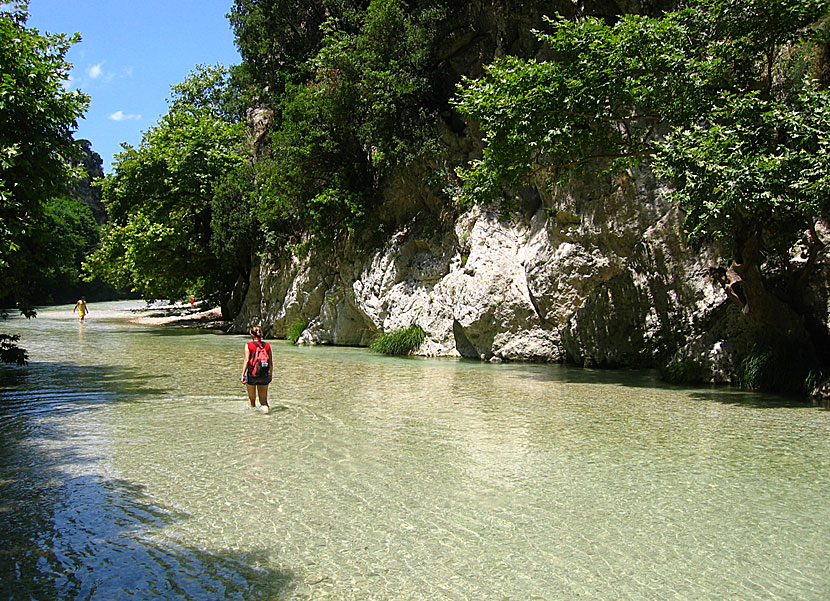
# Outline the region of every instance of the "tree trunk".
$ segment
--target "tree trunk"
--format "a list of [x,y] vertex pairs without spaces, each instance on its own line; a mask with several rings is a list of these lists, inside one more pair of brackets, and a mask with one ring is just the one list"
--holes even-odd
[[743,312],[767,329],[771,336],[782,337],[786,339],[808,342],[809,338],[803,319],[792,307],[767,290],[760,268],[761,255],[758,237],[751,237],[744,245],[740,256],[733,260],[726,274],[726,291],[729,298],[740,306]]
[[238,315],[241,310],[248,290],[249,280],[249,276],[246,274],[239,276],[231,292],[221,299],[220,306],[223,320],[232,321]]

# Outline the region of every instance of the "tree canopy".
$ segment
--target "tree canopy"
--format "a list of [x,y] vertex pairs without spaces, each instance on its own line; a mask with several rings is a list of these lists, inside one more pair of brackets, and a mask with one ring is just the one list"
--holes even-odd
[[[103,197],[112,221],[105,227],[100,248],[87,260],[86,267],[90,274],[99,276],[119,287],[130,288],[149,298],[179,298],[192,294],[221,302],[220,293],[230,287],[225,281],[239,276],[225,271],[212,241],[215,197],[223,181],[245,168],[246,161],[242,147],[244,125],[222,101],[230,96],[225,89],[228,83],[226,70],[214,67],[199,67],[186,81],[172,88],[169,111],[156,125],[145,132],[138,148],[127,146],[116,157],[113,170],[102,182]],[[231,211],[247,211],[247,207],[225,207]]]
[[[172,90],[168,113],[145,134],[138,148],[125,147],[103,185],[104,200],[112,218],[98,251],[87,261],[87,271],[119,286],[127,286],[150,298],[178,298],[189,293],[226,304],[238,282],[247,277],[252,252],[263,247],[274,251],[306,236],[323,241],[340,238],[360,227],[379,202],[379,193],[385,177],[425,152],[434,136],[429,114],[430,84],[428,72],[442,16],[441,1],[412,11],[403,0],[312,2],[288,10],[281,0],[235,3],[230,16],[245,63],[228,71],[202,67]],[[266,151],[251,161],[242,99],[268,111]]]
[[71,44],[79,40],[79,36],[42,34],[26,25],[28,15],[24,5],[0,10],[0,311],[16,306],[31,316],[33,303],[31,277],[44,269],[58,268],[64,256],[48,249],[61,245],[54,226],[58,209],[46,210],[50,200],[67,196],[69,186],[77,175],[71,166],[71,159],[79,153],[80,146],[73,138],[73,133],[88,104],[88,96],[64,88],[70,66],[64,58]]
[[571,20],[552,18],[548,31],[537,33],[550,58],[541,61],[506,57],[488,66],[484,78],[463,81],[456,100],[460,110],[480,123],[484,136],[483,156],[461,172],[467,200],[487,201],[533,177],[543,177],[551,185],[580,173],[622,169],[647,159],[674,188],[669,194],[686,212],[685,230],[694,242],[724,241],[733,261],[727,273],[728,293],[748,312],[791,334],[798,319],[781,318],[781,304],[764,287],[760,266],[783,262],[788,251],[806,235],[807,267],[823,244],[814,227],[816,219],[830,215],[828,144],[830,137],[830,94],[821,78],[821,50],[827,43],[827,0],[691,0],[681,9],[658,18],[624,15],[614,25],[595,19]]
[[236,37],[236,44],[240,51],[246,68],[265,94],[276,97],[283,93],[286,81],[297,81],[308,74],[308,61],[316,55],[325,36],[324,24],[333,20],[350,24],[355,16],[369,4],[365,0],[235,0],[228,16]]
[[429,114],[431,83],[427,72],[438,37],[436,27],[445,12],[438,6],[410,9],[403,0],[372,0],[363,10],[343,6],[319,26],[319,38],[298,71],[294,82],[286,83],[283,93],[275,99],[276,115],[270,138],[271,158],[259,161],[262,202],[267,228],[277,234],[311,233],[319,239],[337,238],[360,226],[376,206],[384,177],[430,149],[434,135]]
[[[45,272],[59,270],[72,252],[63,235],[77,232],[83,225],[67,215],[67,206],[56,199],[66,196],[75,174],[70,161],[81,150],[72,135],[88,104],[88,97],[76,91],[69,91],[64,87],[70,66],[65,59],[67,50],[80,36],[44,35],[27,25],[28,13],[25,4],[0,8],[0,317],[6,318],[9,309],[15,307],[28,317],[36,315],[32,305],[41,300],[33,297],[41,288],[38,281]],[[17,345],[18,336],[2,334],[0,338],[0,362],[24,364],[27,359],[26,351]]]

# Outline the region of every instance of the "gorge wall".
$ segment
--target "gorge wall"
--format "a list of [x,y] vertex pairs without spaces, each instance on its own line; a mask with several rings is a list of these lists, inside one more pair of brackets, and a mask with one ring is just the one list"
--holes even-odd
[[80,156],[72,163],[74,167],[80,167],[84,173],[83,177],[75,181],[70,188],[71,197],[78,199],[90,208],[97,223],[101,225],[107,222],[108,218],[107,212],[102,200],[102,193],[100,187],[93,186],[92,182],[103,177],[103,163],[100,155],[93,151],[89,140],[79,140],[81,151]]
[[[718,256],[687,248],[680,235],[680,215],[663,201],[647,171],[609,181],[583,181],[552,196],[544,195],[523,215],[503,218],[498,206],[471,208],[444,222],[424,210],[391,234],[382,245],[368,252],[345,247],[335,253],[314,251],[300,259],[288,251],[262,260],[254,269],[243,308],[233,324],[237,332],[259,323],[272,336],[282,336],[295,321],[308,323],[299,343],[366,346],[375,334],[417,323],[428,335],[418,354],[433,356],[459,356],[486,360],[571,361],[584,366],[661,366],[678,359],[694,359],[711,368],[715,381],[730,381],[736,372],[735,362],[753,342],[752,321],[727,299],[719,277]],[[830,308],[827,285],[816,283],[812,295],[815,315],[822,316],[825,329]]]
[[[738,361],[758,337],[752,319],[727,299],[723,285],[723,263],[717,249],[689,249],[681,234],[682,214],[665,200],[647,166],[611,178],[591,176],[550,191],[542,181],[518,193],[519,210],[505,217],[499,205],[465,207],[423,185],[423,175],[431,166],[419,164],[387,182],[383,212],[384,233],[348,241],[329,249],[300,252],[296,246],[262,258],[255,264],[232,329],[239,332],[260,324],[270,336],[281,337],[296,322],[308,324],[298,342],[310,344],[367,345],[375,335],[417,323],[428,335],[418,354],[430,356],[457,356],[493,361],[573,362],[579,365],[655,367],[690,358],[709,368],[714,382],[734,380]],[[493,57],[506,52],[533,53],[530,31],[555,2],[531,2],[511,16],[495,10],[496,3],[470,2],[467,17],[471,22],[449,38],[443,63],[448,95],[461,75],[476,76]],[[440,138],[451,158],[450,170],[479,155],[476,127],[447,110],[439,119]],[[804,304],[813,329],[830,338],[830,289],[826,272],[815,276]],[[605,16],[623,11],[653,12],[671,2],[608,2],[596,3],[561,2],[560,13],[597,9]],[[267,129],[268,109],[250,111],[255,149]]]

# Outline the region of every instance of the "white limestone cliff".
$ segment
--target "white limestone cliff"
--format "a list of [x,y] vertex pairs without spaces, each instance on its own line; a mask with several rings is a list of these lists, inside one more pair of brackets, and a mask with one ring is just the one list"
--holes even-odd
[[674,356],[705,361],[725,380],[730,372],[730,344],[721,331],[743,318],[729,303],[717,279],[716,258],[687,248],[680,237],[680,215],[660,197],[646,173],[609,181],[584,182],[543,198],[532,214],[504,218],[498,206],[469,208],[443,227],[417,216],[389,236],[383,245],[372,250],[313,251],[301,259],[286,251],[277,257],[266,257],[253,272],[246,300],[234,326],[238,331],[259,323],[272,335],[281,336],[297,320],[308,324],[299,341],[306,344],[367,345],[376,333],[418,324],[428,335],[418,354],[430,356],[460,356],[487,360],[566,361],[595,366],[654,366],[666,364]]

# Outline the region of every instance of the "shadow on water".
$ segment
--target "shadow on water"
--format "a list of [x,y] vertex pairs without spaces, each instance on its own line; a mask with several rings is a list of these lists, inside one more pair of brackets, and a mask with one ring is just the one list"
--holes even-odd
[[[225,336],[226,332],[220,328],[211,328],[200,325],[186,326],[188,325],[180,325],[175,327],[161,328],[157,327],[143,331],[142,333],[148,335],[156,337],[172,337],[177,338],[185,336],[193,336],[200,337],[209,334]],[[226,336],[238,336],[242,340],[242,335],[228,334]]]
[[711,392],[692,392],[689,396],[694,399],[704,401],[712,401],[724,404],[745,406],[757,409],[778,409],[783,408],[819,410],[810,400],[788,396],[736,390],[731,390],[713,387]]
[[528,370],[528,376],[543,382],[552,382],[570,384],[584,384],[607,385],[654,390],[674,391],[684,396],[695,400],[750,407],[760,409],[800,408],[807,409],[816,409],[815,405],[808,399],[780,394],[757,392],[733,388],[728,385],[710,384],[712,385],[685,386],[666,382],[661,379],[657,370],[639,369],[597,369],[555,364],[539,369]]
[[[159,506],[146,492],[145,487],[107,474],[104,459],[55,425],[53,415],[61,418],[85,411],[94,411],[105,403],[128,402],[138,396],[165,393],[130,369],[31,364],[29,369],[0,367],[0,600],[136,599],[149,600],[280,600],[288,597],[295,579],[290,570],[266,570],[256,567],[269,552],[264,549],[241,552],[231,549],[206,549],[177,540],[167,532],[178,523],[199,518],[180,508]],[[46,384],[56,378],[72,382],[60,392]],[[52,404],[47,412],[43,403]]]
[[160,377],[138,372],[132,368],[120,367],[88,366],[81,367],[71,364],[63,364],[30,362],[24,367],[0,366],[0,404],[21,403],[24,410],[35,403],[60,402],[64,410],[74,409],[63,401],[75,401],[79,410],[95,404],[127,401],[137,396],[146,396],[162,394],[166,390],[150,386],[151,381]]

